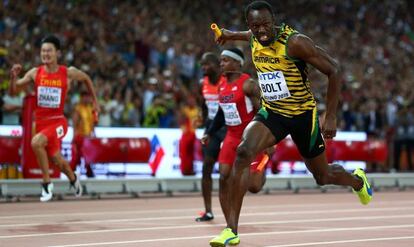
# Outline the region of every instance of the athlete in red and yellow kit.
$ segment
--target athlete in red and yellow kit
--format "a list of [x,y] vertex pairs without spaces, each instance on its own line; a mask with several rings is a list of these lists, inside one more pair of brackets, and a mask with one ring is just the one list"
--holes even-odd
[[[76,166],[81,163],[81,157],[83,157],[83,151],[82,151],[84,140],[87,138],[94,136],[94,129],[96,122],[94,111],[92,103],[91,96],[88,91],[82,91],[80,94],[80,100],[76,105],[73,112],[72,116],[73,128],[72,151],[72,159],[70,165],[72,170],[76,170]],[[94,177],[94,173],[90,164],[85,160],[85,168],[87,177]]]
[[48,201],[52,199],[53,193],[53,185],[50,180],[49,171],[49,159],[60,168],[61,171],[69,178],[71,185],[75,190],[75,195],[79,197],[82,193],[82,187],[77,176],[71,169],[69,164],[62,156],[60,152],[60,142],[67,132],[67,122],[63,112],[66,95],[72,81],[84,82],[88,90],[93,97],[93,103],[95,111],[99,113],[99,107],[93,87],[93,83],[88,75],[74,67],[68,67],[58,64],[58,57],[61,55],[60,50],[60,42],[58,38],[54,36],[48,36],[42,40],[40,54],[42,65],[31,69],[25,74],[23,78],[18,79],[18,76],[22,69],[21,64],[14,64],[11,69],[10,90],[10,94],[15,94],[23,87],[34,81],[34,87],[36,99],[35,122],[36,133],[32,139],[31,145],[43,174],[43,181],[41,201]]
[[[205,120],[205,129],[208,129],[217,113],[219,106],[219,94],[218,96],[219,85],[224,81],[224,77],[221,75],[220,66],[220,61],[217,55],[210,52],[203,53],[200,63],[204,76],[201,82],[202,87],[201,91],[205,104],[203,117]],[[203,200],[205,208],[205,212],[195,219],[197,222],[201,222],[213,220],[214,216],[212,210],[212,204],[211,200],[212,194],[212,180],[211,176],[220,151],[220,145],[224,138],[226,130],[224,125],[220,130],[216,131],[214,135],[211,135],[208,143],[202,146],[203,152],[202,182],[202,190]]]
[[[202,140],[204,142],[208,142],[209,136],[213,134],[221,126],[225,124],[227,128],[227,132],[218,158],[220,175],[219,184],[219,197],[221,206],[227,222],[229,214],[229,179],[234,161],[236,157],[236,150],[242,139],[243,132],[245,128],[254,117],[260,107],[260,90],[255,81],[251,79],[249,75],[241,72],[241,69],[244,62],[244,57],[242,51],[237,48],[230,48],[225,50],[221,54],[221,67],[226,79],[219,87],[219,104],[220,108],[211,126],[207,131]],[[252,192],[259,192],[263,185],[265,177],[264,172],[264,167],[252,166],[249,181],[249,190]],[[256,157],[256,161],[261,161],[264,155],[263,152]],[[253,162],[257,165],[260,162]]]
[[187,95],[185,104],[181,107],[179,116],[180,122],[180,126],[182,131],[182,135],[179,142],[179,156],[181,161],[180,166],[181,171],[183,175],[194,175],[194,149],[196,140],[196,136],[195,132],[196,128],[200,125],[201,119],[201,111],[198,106],[195,97]]

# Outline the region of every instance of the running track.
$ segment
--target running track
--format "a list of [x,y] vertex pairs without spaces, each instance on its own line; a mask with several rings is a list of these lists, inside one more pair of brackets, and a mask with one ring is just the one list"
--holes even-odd
[[[34,198],[17,203],[8,203],[0,202],[0,246],[69,246],[140,246],[151,247],[155,246],[170,247],[185,246],[196,247],[209,246],[207,242],[224,228],[224,219],[218,207],[217,194],[213,200],[216,219],[209,223],[196,223],[193,218],[201,208],[201,197],[192,195],[168,197],[151,196],[153,197],[92,200],[86,197],[79,200],[72,199],[47,203],[38,203]],[[401,192],[397,191],[377,192],[373,202],[368,206],[361,206],[353,194],[345,191],[323,193],[311,192],[302,192],[298,195],[287,192],[279,192],[268,195],[248,195],[245,199],[240,224],[241,247],[265,246],[270,247],[318,246],[333,247],[380,247],[384,246],[401,247],[414,247],[414,190]]]

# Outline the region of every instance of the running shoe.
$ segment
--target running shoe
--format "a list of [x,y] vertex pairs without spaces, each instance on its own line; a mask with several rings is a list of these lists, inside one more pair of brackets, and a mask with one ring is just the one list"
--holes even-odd
[[359,191],[353,190],[354,193],[357,194],[360,200],[360,201],[363,205],[367,205],[372,199],[373,191],[369,183],[366,175],[364,171],[363,170],[358,168],[359,169],[354,170],[353,174],[357,176],[363,180],[363,186]]
[[43,184],[42,185],[42,190],[40,200],[42,202],[46,202],[51,200],[53,196],[53,183],[45,183]]
[[75,174],[75,181],[71,182],[70,183],[70,187],[74,189],[74,193],[76,197],[80,197],[82,194],[83,190],[82,186],[80,182],[79,175],[78,176],[75,172],[74,176]]
[[214,215],[210,212],[206,212],[202,214],[201,215],[201,216],[196,218],[196,220],[195,218],[196,222],[201,222],[210,221],[214,219]]
[[214,238],[209,242],[211,247],[224,247],[227,245],[236,245],[240,243],[240,237],[239,239],[238,235],[234,234],[231,228],[225,228],[220,234],[220,235]]

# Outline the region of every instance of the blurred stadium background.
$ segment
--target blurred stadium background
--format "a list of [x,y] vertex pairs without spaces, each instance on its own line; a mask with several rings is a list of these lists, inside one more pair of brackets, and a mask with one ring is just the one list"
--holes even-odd
[[[92,165],[96,178],[155,177],[154,182],[158,178],[181,178],[178,153],[178,143],[181,135],[180,124],[180,109],[190,103],[188,99],[195,97],[199,107],[203,108],[199,81],[202,76],[199,60],[202,54],[207,51],[220,52],[209,29],[212,22],[228,29],[246,30],[243,9],[249,1],[236,0],[196,1],[181,0],[163,1],[4,1],[0,2],[0,135],[3,148],[22,134],[22,109],[26,92],[14,97],[7,94],[9,71],[13,63],[21,63],[26,70],[39,64],[39,44],[42,37],[52,33],[58,35],[63,44],[61,63],[78,67],[87,72],[93,79],[102,109],[95,131],[98,138],[147,138],[152,146],[150,164],[161,148],[164,154],[156,169],[147,162],[129,164],[100,162]],[[352,140],[385,144],[385,159],[372,157],[365,160],[353,158],[351,151],[346,164],[350,169],[355,166],[363,166],[371,172],[386,172],[381,178],[391,178],[391,185],[398,185],[398,176],[389,173],[412,171],[413,167],[411,157],[414,144],[414,73],[412,66],[414,51],[414,3],[408,0],[384,1],[329,1],[300,0],[296,1],[269,1],[274,7],[279,23],[286,22],[310,37],[338,60],[344,72],[341,101],[338,111],[338,127],[341,132],[339,139],[347,142],[348,147],[352,147]],[[319,109],[323,113],[327,79],[312,69],[310,77]],[[1,179],[23,177],[21,162],[10,164],[6,157],[11,152],[0,152]],[[276,174],[306,173],[300,163],[295,161],[281,162],[275,158],[269,173]],[[68,94],[65,112],[70,120],[80,99],[81,85],[75,84]],[[63,142],[63,154],[71,160],[72,131]],[[200,176],[200,156],[197,152],[195,156],[195,182]],[[244,49],[246,56],[250,61],[248,46],[242,43],[234,43]],[[247,61],[245,71],[255,76],[251,62]],[[19,145],[14,150],[20,158],[22,153]],[[202,125],[196,134],[201,137]],[[87,173],[82,166],[82,174]]]

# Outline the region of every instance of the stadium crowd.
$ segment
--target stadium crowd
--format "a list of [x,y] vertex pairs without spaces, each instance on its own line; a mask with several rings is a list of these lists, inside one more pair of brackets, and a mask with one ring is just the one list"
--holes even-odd
[[[192,95],[196,95],[201,108],[202,102],[199,93],[199,80],[202,76],[199,60],[204,51],[219,52],[220,48],[215,44],[209,26],[214,21],[222,28],[246,30],[243,9],[248,1],[239,0],[197,1],[182,0],[164,1],[99,1],[76,0],[69,1],[0,1],[0,124],[18,124],[24,95],[12,96],[7,94],[9,68],[14,63],[21,63],[26,69],[40,63],[39,55],[39,43],[42,37],[51,33],[58,35],[63,43],[61,63],[79,67],[91,76],[95,84],[102,109],[98,126],[176,127],[180,124],[177,118],[179,110]],[[385,138],[398,146],[414,147],[414,89],[414,71],[411,66],[414,59],[414,4],[409,0],[385,1],[332,1],[301,0],[297,1],[271,1],[280,23],[285,22],[312,38],[338,60],[344,73],[341,104],[338,113],[339,130],[364,131],[371,136]],[[321,75],[310,69],[310,77],[319,108],[323,112],[327,80]],[[67,99],[66,111],[69,116],[80,97],[81,89],[75,86]],[[247,60],[246,72],[254,72],[251,63]],[[250,51],[247,47],[243,47],[247,55]]]

